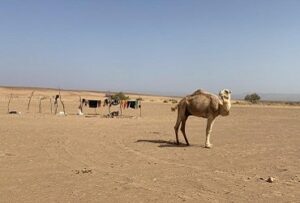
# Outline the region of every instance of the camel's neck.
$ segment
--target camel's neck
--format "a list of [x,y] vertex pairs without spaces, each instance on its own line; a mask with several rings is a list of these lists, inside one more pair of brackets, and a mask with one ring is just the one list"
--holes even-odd
[[229,98],[228,100],[224,100],[223,103],[224,108],[225,108],[229,111],[231,107],[231,101]]
[[229,99],[222,99],[223,103],[222,101],[223,105],[222,103],[220,110],[220,114],[223,116],[225,116],[229,115],[229,113],[231,106],[231,100]]

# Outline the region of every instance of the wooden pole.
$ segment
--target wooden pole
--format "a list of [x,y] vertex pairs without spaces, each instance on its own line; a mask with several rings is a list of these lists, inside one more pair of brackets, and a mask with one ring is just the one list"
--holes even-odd
[[83,112],[83,108],[81,96],[79,96],[79,101],[80,103],[79,108],[82,114]]
[[42,106],[41,105],[42,97],[40,97],[39,104],[39,113],[42,113]]
[[111,96],[108,100],[108,104],[109,116],[111,116],[111,99],[112,101]]
[[141,101],[139,105],[140,111],[140,117],[142,117],[142,108]]
[[13,96],[12,93],[11,93],[8,104],[8,114],[10,111],[10,102],[11,104],[12,96]]
[[55,108],[54,113],[56,116],[58,108],[58,104],[57,100],[55,100],[54,105]]
[[122,112],[123,102],[121,99],[120,104],[120,111],[122,117]]
[[31,95],[30,95],[27,108],[27,112],[29,112],[30,105],[32,97],[33,97],[34,91],[32,91]]
[[50,109],[52,115],[52,100],[50,96]]

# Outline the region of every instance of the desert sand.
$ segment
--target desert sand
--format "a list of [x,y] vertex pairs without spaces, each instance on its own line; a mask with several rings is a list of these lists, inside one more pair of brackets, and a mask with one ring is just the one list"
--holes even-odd
[[[18,89],[0,88],[0,202],[184,202],[300,202],[300,107],[233,105],[230,116],[217,118],[211,137],[212,149],[204,149],[206,120],[192,116],[187,123],[187,135],[191,145],[174,145],[175,137],[173,127],[176,120],[176,113],[170,111],[172,102],[164,103],[169,97],[130,95],[131,98],[143,97],[141,118],[138,110],[125,109],[121,118],[104,118],[108,111],[106,107],[96,110],[84,108],[85,116],[76,115],[80,96],[90,99],[103,98],[105,94],[82,91],[61,91],[68,116],[60,116],[51,114],[49,100],[43,101],[42,113],[38,113],[39,96],[54,96],[58,91],[41,89],[36,91],[29,111],[27,111],[28,97],[32,90],[28,89]],[[7,103],[11,92],[14,95],[9,108],[22,113],[15,115],[7,114]],[[274,177],[274,183],[267,182],[268,177]],[[185,143],[180,133],[180,142]]]

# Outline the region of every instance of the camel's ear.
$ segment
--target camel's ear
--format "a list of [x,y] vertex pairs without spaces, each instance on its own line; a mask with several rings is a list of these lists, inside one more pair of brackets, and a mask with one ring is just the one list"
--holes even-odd
[[229,89],[225,89],[224,92],[227,94],[231,94],[231,91]]

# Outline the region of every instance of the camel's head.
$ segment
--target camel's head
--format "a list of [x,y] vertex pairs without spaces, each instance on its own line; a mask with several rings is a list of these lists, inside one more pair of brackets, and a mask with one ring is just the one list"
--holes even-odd
[[231,99],[231,94],[232,92],[228,89],[223,89],[223,90],[219,92],[219,95],[223,101],[230,101]]
[[220,114],[223,116],[228,116],[229,114],[229,113],[231,106],[231,91],[227,89],[223,89],[225,90],[220,91],[219,96],[220,96],[223,103],[224,104],[220,106],[223,108],[220,108]]

